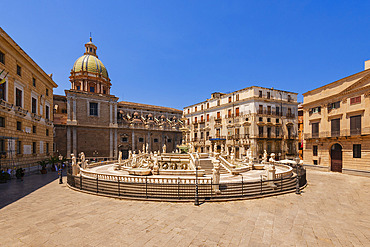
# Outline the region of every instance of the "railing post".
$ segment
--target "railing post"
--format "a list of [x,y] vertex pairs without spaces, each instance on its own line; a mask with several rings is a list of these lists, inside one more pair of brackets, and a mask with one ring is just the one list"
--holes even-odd
[[178,200],[180,200],[180,195],[179,191],[180,187],[180,179],[178,176],[177,186],[178,184],[177,188]]
[[146,193],[145,191],[146,195],[146,198],[148,198],[147,191],[147,178],[146,176],[145,185],[145,189]]
[[121,178],[117,177],[118,181],[117,179],[118,187],[118,195],[120,198],[120,179]]
[[96,176],[96,184],[97,192],[95,193],[98,193],[98,173]]
[[262,181],[263,183],[262,178],[262,174],[260,177],[261,180],[259,181],[261,182],[260,185],[260,194],[262,194]]
[[296,194],[300,194],[299,187],[299,182],[298,167],[298,162],[296,165],[296,177],[297,175],[296,184]]
[[242,177],[242,198],[244,194],[244,188],[243,175]]
[[80,190],[82,190],[82,175],[80,173]]
[[283,176],[281,174],[281,192],[282,190],[282,186],[283,180]]

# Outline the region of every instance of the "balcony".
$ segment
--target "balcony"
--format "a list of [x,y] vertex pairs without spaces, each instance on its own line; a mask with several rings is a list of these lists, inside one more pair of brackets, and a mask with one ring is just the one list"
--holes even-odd
[[13,105],[1,99],[0,100],[0,106],[4,107],[3,108],[8,110],[9,111],[12,109]]
[[286,118],[295,118],[295,114],[291,113],[287,113],[286,116]]
[[361,128],[351,128],[350,131],[350,135],[352,136],[357,135],[361,135],[362,131],[361,133]]
[[15,112],[22,115],[26,116],[28,112],[28,111],[19,106],[16,106],[15,108]]
[[315,132],[317,133],[312,133],[312,138],[319,138],[319,132]]
[[34,120],[40,121],[41,120],[41,116],[38,115],[34,113],[32,113],[31,116]]
[[340,135],[340,130],[334,130],[336,131],[332,130],[331,133],[331,137],[339,137]]

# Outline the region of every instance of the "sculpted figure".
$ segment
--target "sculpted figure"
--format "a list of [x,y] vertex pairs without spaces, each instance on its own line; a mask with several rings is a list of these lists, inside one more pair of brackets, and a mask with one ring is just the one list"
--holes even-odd
[[267,153],[265,149],[264,152],[262,160],[262,163],[267,163]]
[[71,154],[72,164],[72,174],[75,176],[79,174],[80,170],[79,166],[77,165],[77,161],[75,155],[73,154]]
[[269,160],[270,164],[274,164],[275,162],[275,153],[271,153],[271,156]]
[[214,152],[217,153],[217,144],[215,142],[214,147]]
[[132,152],[133,151],[129,150],[129,154],[128,159],[131,159],[132,157]]
[[149,153],[149,145],[150,144],[146,143],[146,153]]
[[122,153],[123,152],[119,151],[118,162],[120,165],[122,162]]
[[81,152],[80,156],[81,158],[81,166],[84,170],[86,167],[86,160],[84,152]]
[[164,144],[162,148],[162,153],[166,153],[166,144]]
[[142,149],[142,153],[145,153],[146,149],[145,148],[145,144],[143,144]]

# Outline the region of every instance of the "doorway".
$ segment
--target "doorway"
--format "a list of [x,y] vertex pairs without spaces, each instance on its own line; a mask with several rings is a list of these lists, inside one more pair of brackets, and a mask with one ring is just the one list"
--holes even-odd
[[340,144],[336,143],[337,144],[332,145],[330,152],[331,158],[331,171],[338,172],[342,172],[342,147]]

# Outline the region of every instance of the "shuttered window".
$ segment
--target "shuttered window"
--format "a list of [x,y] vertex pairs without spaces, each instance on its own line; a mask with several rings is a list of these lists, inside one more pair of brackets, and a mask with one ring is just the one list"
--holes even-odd
[[332,119],[331,122],[331,134],[332,138],[334,136],[340,136],[340,120],[339,118],[337,119]]
[[312,137],[319,137],[319,123],[313,123],[312,126]]
[[356,115],[358,116],[354,116],[350,117],[350,134],[353,135],[360,135],[361,133],[361,115]]

